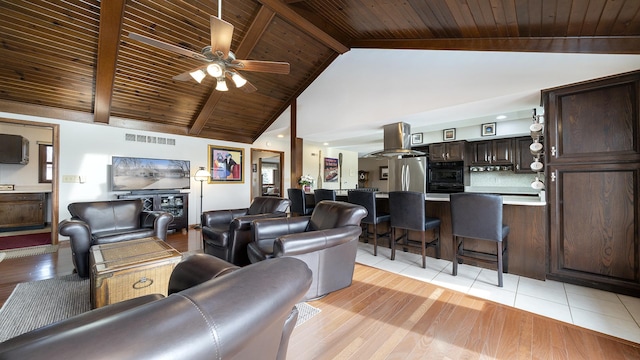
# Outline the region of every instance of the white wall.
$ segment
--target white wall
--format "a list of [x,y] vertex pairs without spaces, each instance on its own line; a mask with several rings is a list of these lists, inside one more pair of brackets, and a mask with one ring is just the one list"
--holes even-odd
[[[303,175],[310,175],[314,180],[313,188],[338,189],[354,189],[357,183],[358,161],[358,153],[356,152],[332,148],[308,141],[303,141]],[[322,181],[324,172],[324,158],[333,158],[338,159],[341,152],[343,156],[342,167],[342,187],[340,187],[340,180],[333,182]]]
[[[70,217],[67,207],[70,202],[115,199],[118,193],[109,191],[109,167],[112,155],[189,160],[191,164],[192,176],[199,166],[207,166],[208,145],[216,145],[243,148],[245,152],[243,161],[245,182],[241,184],[203,184],[203,210],[210,210],[248,207],[251,201],[250,188],[251,182],[250,145],[184,136],[119,128],[97,124],[91,124],[7,113],[0,112],[0,122],[5,118],[54,124],[60,124],[60,148],[58,168],[60,176],[69,175],[80,175],[85,177],[85,183],[63,183],[59,178],[59,220]],[[290,164],[288,140],[264,138],[260,138],[252,146],[257,147],[285,151],[285,164],[284,168],[285,182],[289,181]],[[195,224],[199,222],[200,183],[192,179],[189,200],[189,224]],[[168,139],[175,139],[175,146],[125,141],[125,134],[164,137]],[[18,183],[24,178],[20,175],[9,174],[3,175],[2,182],[11,180]],[[32,161],[35,153],[32,148]],[[10,172],[4,169],[2,174]]]

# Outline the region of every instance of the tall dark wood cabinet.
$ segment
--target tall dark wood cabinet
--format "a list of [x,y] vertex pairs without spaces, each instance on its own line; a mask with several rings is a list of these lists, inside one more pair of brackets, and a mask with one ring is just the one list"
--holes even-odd
[[542,91],[546,122],[545,137],[546,181],[549,209],[549,261],[548,278],[636,296],[640,295],[640,71],[600,79]]

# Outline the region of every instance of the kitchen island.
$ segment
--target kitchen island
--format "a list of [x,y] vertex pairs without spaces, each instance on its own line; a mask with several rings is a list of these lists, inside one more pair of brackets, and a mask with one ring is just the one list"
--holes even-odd
[[[547,271],[547,248],[545,243],[546,221],[546,202],[533,195],[503,195],[503,223],[510,227],[510,232],[508,238],[509,273],[541,280],[545,279]],[[441,243],[441,255],[443,259],[452,259],[454,246],[452,237],[451,218],[449,202],[449,194],[442,194],[426,193],[425,197],[426,215],[432,217],[438,217],[441,221],[440,235]],[[495,253],[495,243],[470,239],[465,241],[465,248],[469,249]],[[379,211],[388,212],[388,194],[379,191],[377,198]],[[338,200],[346,201],[347,190],[337,191]],[[427,256],[436,257],[434,248],[427,248]],[[380,225],[379,232],[383,232],[386,225]],[[419,238],[417,234],[413,233],[410,238],[415,239]],[[476,264],[468,263],[472,265],[487,267],[480,263]]]

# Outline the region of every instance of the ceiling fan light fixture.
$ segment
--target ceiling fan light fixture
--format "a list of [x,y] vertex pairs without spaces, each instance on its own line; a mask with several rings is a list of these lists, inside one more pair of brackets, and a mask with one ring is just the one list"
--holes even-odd
[[213,77],[218,78],[222,76],[223,74],[223,69],[221,65],[217,63],[213,63],[207,66],[207,73]]
[[217,81],[216,90],[221,91],[228,91],[228,88],[225,80],[224,77],[221,77],[217,79]]
[[239,88],[243,86],[247,83],[247,80],[238,73],[237,72],[233,72],[231,77],[237,88]]
[[201,83],[204,78],[206,77],[206,73],[202,70],[200,69],[189,73],[191,77],[199,83]]

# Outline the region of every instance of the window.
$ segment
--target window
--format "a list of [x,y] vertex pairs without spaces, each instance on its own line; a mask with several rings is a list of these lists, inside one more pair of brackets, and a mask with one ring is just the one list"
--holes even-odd
[[49,144],[39,144],[39,160],[38,158],[39,166],[39,183],[51,183],[53,176],[53,146]]

